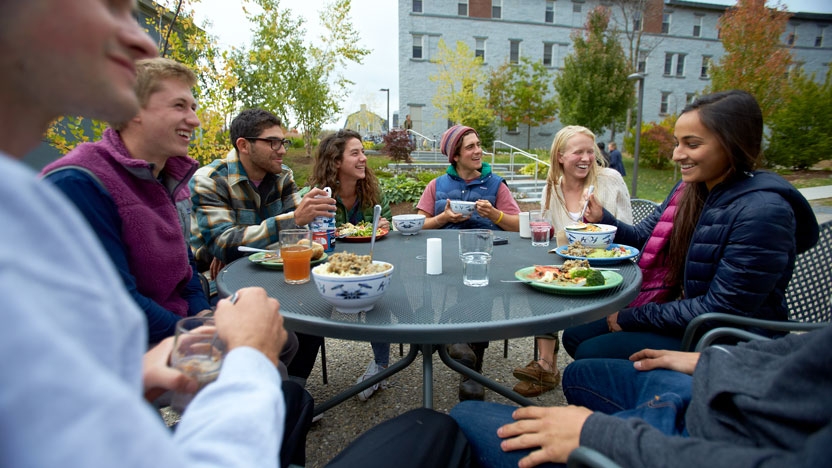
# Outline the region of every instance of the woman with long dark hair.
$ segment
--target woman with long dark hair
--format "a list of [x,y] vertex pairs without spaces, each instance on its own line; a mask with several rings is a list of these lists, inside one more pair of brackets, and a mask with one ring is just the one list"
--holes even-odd
[[[812,247],[818,240],[818,225],[811,206],[793,186],[776,174],[756,170],[762,155],[763,118],[754,96],[744,91],[734,90],[703,96],[685,108],[675,124],[674,135],[677,144],[672,158],[681,168],[682,182],[675,187],[668,198],[653,214],[635,226],[618,221],[591,196],[586,218],[590,221],[617,225],[616,243],[635,246],[652,254],[650,265],[641,264],[644,276],[641,292],[631,305],[603,320],[567,329],[563,336],[564,349],[576,359],[601,357],[626,358],[643,348],[678,349],[686,326],[696,316],[710,311],[775,320],[787,319],[785,291],[792,274],[796,255]],[[668,217],[668,207],[674,207],[672,215]]]

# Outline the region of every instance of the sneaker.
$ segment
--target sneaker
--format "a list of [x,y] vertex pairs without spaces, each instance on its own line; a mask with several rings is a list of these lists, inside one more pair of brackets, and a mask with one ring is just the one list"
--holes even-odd
[[[377,383],[358,393],[358,398],[362,401],[367,401],[373,394],[377,390],[387,388],[387,380],[383,380],[381,383]],[[377,365],[375,361],[371,361],[368,366],[364,374],[358,378],[356,383],[360,383],[372,377],[385,368]]]

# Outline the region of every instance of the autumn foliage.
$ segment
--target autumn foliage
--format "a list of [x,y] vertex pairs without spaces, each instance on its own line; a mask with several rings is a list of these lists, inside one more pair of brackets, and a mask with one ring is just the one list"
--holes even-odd
[[781,6],[774,8],[767,8],[764,0],[738,0],[737,5],[729,9],[719,20],[720,35],[725,53],[717,64],[711,70],[711,92],[733,89],[746,90],[756,98],[762,110],[765,119],[771,116],[775,109],[782,103],[788,68],[793,56],[781,39],[791,15]]

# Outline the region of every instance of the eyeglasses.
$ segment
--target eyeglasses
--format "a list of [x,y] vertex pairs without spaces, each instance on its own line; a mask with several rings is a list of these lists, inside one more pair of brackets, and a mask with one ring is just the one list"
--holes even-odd
[[247,140],[254,141],[263,141],[268,143],[272,151],[279,151],[283,147],[288,148],[291,144],[291,140],[287,139],[273,138],[247,137],[243,137]]

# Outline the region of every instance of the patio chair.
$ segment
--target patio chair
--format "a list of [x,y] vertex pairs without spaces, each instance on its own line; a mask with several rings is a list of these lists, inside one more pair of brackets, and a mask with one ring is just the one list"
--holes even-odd
[[[690,351],[694,346],[697,351],[718,339],[729,336],[742,341],[766,338],[743,329],[749,327],[763,328],[775,331],[794,332],[805,332],[828,326],[832,315],[832,237],[832,220],[821,225],[818,243],[811,249],[797,256],[793,275],[786,291],[786,300],[788,308],[788,319],[784,321],[773,321],[721,313],[707,313],[696,317],[688,324],[682,341],[681,350]],[[700,334],[700,328],[705,324],[712,329],[702,335],[700,339],[694,341]]]
[[636,199],[631,199],[631,203],[633,219],[633,225],[637,224],[651,214],[659,204],[649,200],[634,198]]

